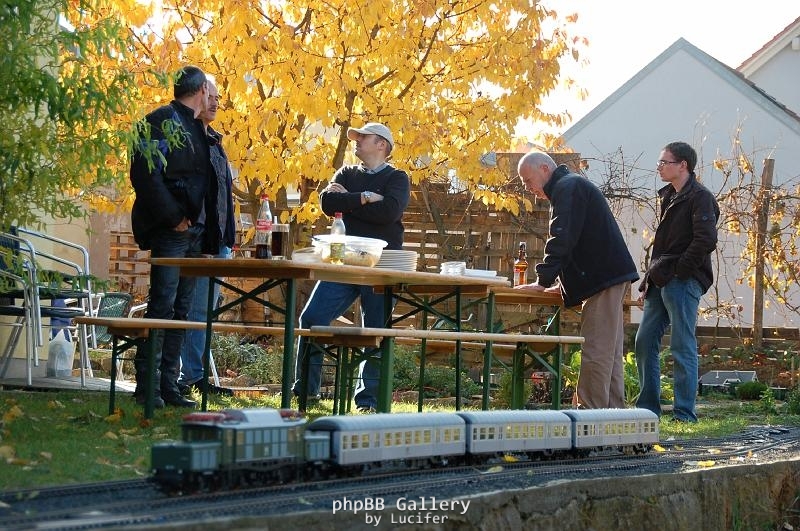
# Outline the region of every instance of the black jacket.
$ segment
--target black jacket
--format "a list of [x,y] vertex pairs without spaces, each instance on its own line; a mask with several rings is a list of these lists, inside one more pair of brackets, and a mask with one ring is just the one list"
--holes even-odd
[[690,278],[696,278],[706,292],[713,282],[713,273],[710,254],[715,250],[717,241],[717,223],[720,213],[717,203],[712,193],[698,182],[693,174],[678,194],[670,183],[659,190],[661,213],[653,244],[651,261],[643,282],[639,289],[644,292],[649,284],[662,288],[674,277],[684,280]]
[[[233,196],[233,186],[231,168],[222,144],[222,135],[208,125],[208,139],[210,147],[211,164],[217,179],[218,190],[217,201],[217,213],[222,212],[220,201],[224,201],[225,217],[223,230],[223,220],[218,219],[217,225],[220,239],[219,244],[229,247],[234,247],[236,236],[236,226]],[[223,188],[219,189],[220,180],[224,180]]]
[[[376,174],[366,173],[361,165],[348,165],[340,168],[332,178],[332,182],[340,183],[347,189],[348,193],[330,192],[321,192],[320,197],[322,209],[327,215],[332,216],[337,212],[342,212],[347,235],[381,239],[388,242],[387,250],[402,250],[404,229],[401,219],[410,199],[410,182],[407,173],[388,165]],[[381,201],[361,205],[361,194],[364,190],[379,193],[385,198]]]
[[605,289],[626,282],[632,282],[639,278],[635,264],[628,250],[618,225],[605,198],[597,187],[587,179],[571,172],[562,164],[553,173],[543,190],[551,202],[550,235],[545,245],[543,262],[535,265],[539,284],[548,288],[560,277],[563,300],[566,306],[574,306]]
[[[135,239],[141,249],[150,249],[152,236],[156,230],[170,229],[178,225],[185,216],[195,225],[204,207],[209,217],[205,225],[213,226],[216,219],[216,179],[210,165],[208,140],[202,122],[194,117],[194,110],[173,99],[171,104],[160,107],[144,117],[149,127],[149,134],[140,128],[140,135],[132,154],[130,177],[136,196],[132,211],[132,228]],[[218,253],[219,235],[206,232],[209,236],[203,247],[205,253]]]

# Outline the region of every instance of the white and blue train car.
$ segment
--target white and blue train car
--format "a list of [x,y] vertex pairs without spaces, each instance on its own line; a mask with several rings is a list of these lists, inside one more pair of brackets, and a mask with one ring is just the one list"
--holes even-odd
[[385,461],[418,460],[446,461],[447,456],[463,456],[465,452],[465,422],[459,415],[447,413],[400,413],[351,416],[338,416],[318,418],[307,425],[306,433],[316,435],[327,432],[330,442],[330,460],[340,466],[345,466]]
[[659,419],[656,414],[646,409],[631,409],[564,410],[564,414],[573,419],[573,448],[618,447],[632,447],[642,450],[658,442],[658,435]]
[[572,444],[572,420],[561,411],[496,410],[498,411],[469,411],[457,413],[467,422],[467,452],[471,454],[495,454],[511,452],[545,452],[570,449]]

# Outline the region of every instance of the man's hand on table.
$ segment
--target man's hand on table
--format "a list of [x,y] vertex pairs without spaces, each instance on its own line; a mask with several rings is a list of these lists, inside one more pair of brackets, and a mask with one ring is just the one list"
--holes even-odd
[[543,292],[547,289],[536,282],[533,283],[520,285],[515,287],[514,289],[529,291]]

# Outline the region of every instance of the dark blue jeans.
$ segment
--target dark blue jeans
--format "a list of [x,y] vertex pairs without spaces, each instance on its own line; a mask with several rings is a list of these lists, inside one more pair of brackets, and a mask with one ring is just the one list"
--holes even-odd
[[[360,297],[363,323],[365,327],[384,328],[384,295],[374,293],[373,287],[327,282],[318,282],[300,316],[299,323],[300,328],[308,328],[312,326],[328,326],[332,321],[340,316]],[[369,359],[362,362],[359,367],[359,377],[354,395],[354,401],[358,407],[377,407],[377,397],[379,385],[380,366],[376,361]],[[309,354],[309,371],[307,391],[309,395],[316,395],[320,392],[323,355],[317,350]],[[295,375],[296,379],[293,388],[294,395],[299,395],[302,391],[301,375],[303,356],[306,352],[308,341],[304,336],[298,340]]]
[[[181,369],[180,382],[186,386],[202,380],[204,370],[203,363],[203,356],[205,347],[206,335],[206,330],[187,330],[185,336],[181,357]],[[192,321],[207,322],[209,281],[207,277],[197,277],[188,319]],[[216,258],[231,258],[231,248],[222,245]],[[219,297],[220,285],[215,283],[213,300],[217,301]]]
[[[147,376],[147,359],[150,340],[155,342],[155,368],[160,377],[155,379],[155,394],[168,397],[180,396],[176,383],[180,374],[180,357],[185,334],[184,329],[152,330],[147,342],[140,344],[137,350],[135,361],[137,393],[144,389],[144,380]],[[180,277],[178,267],[151,266],[148,306],[144,318],[186,320],[190,310],[195,284],[195,277]],[[199,256],[204,232],[203,226],[194,226],[185,231],[162,230],[152,239],[151,258],[179,258]]]

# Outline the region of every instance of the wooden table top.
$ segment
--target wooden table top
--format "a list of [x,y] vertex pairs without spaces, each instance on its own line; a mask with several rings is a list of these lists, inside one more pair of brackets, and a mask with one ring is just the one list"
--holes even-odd
[[490,291],[494,294],[495,300],[495,304],[531,304],[542,305],[563,306],[563,300],[560,292],[550,292],[519,289],[508,287],[492,287]]
[[298,262],[290,260],[269,260],[250,258],[221,259],[217,258],[151,258],[149,263],[156,265],[180,267],[182,274],[189,276],[202,276],[287,279],[291,278],[327,281],[361,285],[382,286],[424,286],[459,287],[465,292],[486,292],[488,288],[497,288],[508,287],[509,283],[506,279],[495,277],[452,276],[426,272],[408,271],[381,268],[317,263]]

